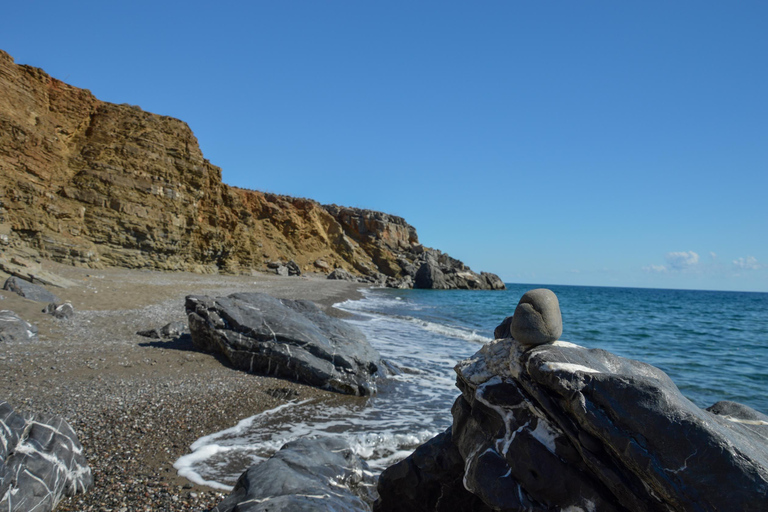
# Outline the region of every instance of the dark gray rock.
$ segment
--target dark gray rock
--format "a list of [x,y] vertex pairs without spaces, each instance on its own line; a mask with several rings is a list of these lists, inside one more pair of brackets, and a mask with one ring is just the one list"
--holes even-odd
[[160,328],[139,331],[135,333],[141,336],[158,339],[176,338],[185,334],[188,332],[187,326],[184,322],[176,321],[177,322],[172,322],[165,325]]
[[301,270],[297,263],[296,263],[292,260],[285,265],[286,269],[287,268],[289,277],[290,276],[300,276],[301,274]]
[[381,366],[379,355],[359,330],[342,320],[328,316],[312,302],[277,299],[261,293],[238,293],[227,297],[187,296],[186,307],[192,340],[196,347],[206,351],[223,354],[234,367],[253,373],[280,377],[345,394],[370,395],[376,391],[376,378]]
[[0,400],[0,472],[0,510],[13,512],[52,511],[63,497],[85,492],[93,486],[93,479],[83,453],[83,449],[72,429],[62,418],[47,416],[29,416],[16,413],[7,402]]
[[451,289],[446,279],[444,274],[441,270],[438,265],[430,261],[426,261],[421,265],[414,278],[414,282],[413,287],[416,289]]
[[347,271],[342,268],[336,268],[328,275],[327,279],[334,280],[340,280],[353,281],[357,278]]
[[73,307],[71,303],[58,304],[54,303],[50,303],[41,311],[44,313],[49,314],[53,316],[58,319],[69,319],[73,317],[75,312]]
[[527,291],[520,300],[516,308],[509,329],[512,337],[526,345],[538,345],[558,340],[563,331],[561,313],[557,296],[550,290],[541,288]]
[[702,410],[683,396],[666,374],[650,365],[560,341],[531,347],[507,336],[487,344],[471,358],[457,364],[457,385],[462,392],[452,408],[453,420],[450,443],[439,436],[417,450],[410,457],[382,473],[379,486],[380,504],[404,503],[402,510],[439,511],[435,496],[456,496],[465,490],[481,500],[489,510],[660,511],[761,511],[768,502],[768,416],[741,404],[724,401]]
[[43,287],[24,280],[14,276],[10,276],[6,281],[3,288],[5,290],[14,292],[21,296],[30,300],[49,303],[52,302],[57,303],[61,300],[55,295]]
[[252,467],[242,474],[230,495],[211,512],[311,512],[322,511],[345,512],[370,512],[369,502],[373,499],[373,478],[365,462],[356,455],[341,438],[323,437],[312,439],[302,439],[288,443],[267,461]]
[[506,290],[505,284],[501,278],[497,275],[492,273],[486,272],[481,272],[481,276],[485,279],[489,289],[494,290]]
[[[462,403],[454,408],[455,441],[470,470],[465,476],[467,488],[481,494],[486,503],[497,503],[498,479],[493,490],[487,485],[496,476],[507,475],[507,493],[522,495],[533,503],[550,507],[587,506],[586,499],[599,510],[763,510],[768,494],[768,417],[743,405],[721,402],[705,412],[683,397],[668,376],[655,367],[598,350],[591,350],[561,342],[530,348],[510,340],[500,340],[473,361],[466,361],[457,366]],[[497,371],[491,379],[482,375],[489,367],[496,368],[507,363],[507,374]],[[563,487],[550,485],[554,474]]]
[[0,342],[17,342],[35,339],[38,331],[37,327],[27,322],[22,319],[12,311],[6,310],[0,311]]
[[513,317],[509,316],[504,319],[501,324],[496,327],[494,331],[494,338],[499,339],[512,337],[510,330],[511,323]]
[[480,512],[491,511],[479,498],[466,490],[462,483],[464,471],[464,461],[452,440],[451,427],[443,433],[418,447],[411,456],[397,463],[383,471],[379,478],[377,487],[379,496],[373,507],[373,512]]

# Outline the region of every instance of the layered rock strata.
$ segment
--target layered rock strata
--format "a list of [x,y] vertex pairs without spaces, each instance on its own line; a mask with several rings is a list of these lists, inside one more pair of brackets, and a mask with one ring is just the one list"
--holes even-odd
[[365,396],[375,393],[378,374],[384,371],[378,352],[371,346],[361,331],[342,320],[330,317],[311,301],[279,299],[260,293],[238,293],[226,297],[188,296],[185,303],[193,344],[202,350],[224,355],[234,367],[253,373],[285,378],[313,386],[345,394]]
[[[420,246],[415,229],[402,218],[378,212],[320,204],[314,201],[236,188],[223,184],[221,170],[204,158],[194,135],[188,125],[174,118],[149,113],[129,104],[116,105],[98,100],[89,91],[68,85],[36,68],[16,64],[8,54],[0,51],[0,252],[29,246],[48,259],[90,267],[116,266],[168,270],[239,273],[266,270],[269,262],[294,261],[291,273],[342,268],[369,281],[396,286],[409,286],[425,252],[447,261],[445,256]],[[471,277],[449,280],[452,287],[486,287],[488,279]],[[0,266],[11,259],[0,253]],[[453,260],[443,270],[458,268]],[[472,275],[461,263],[462,272]]]
[[375,493],[373,475],[368,470],[367,464],[355,454],[345,442],[338,438],[323,437],[312,439],[300,439],[286,444],[276,454],[266,461],[251,468],[242,474],[229,496],[211,512],[314,512],[319,510],[341,512],[365,512],[370,510],[369,502]]
[[19,414],[5,401],[0,400],[0,463],[0,510],[12,512],[52,511],[63,497],[85,492],[93,486],[91,471],[83,454],[83,449],[72,429],[62,418],[43,416],[36,417]]
[[460,462],[436,469],[419,459],[419,452],[383,472],[379,482],[380,499],[374,510],[437,511],[446,498],[468,492],[483,502],[477,510],[668,511],[761,511],[768,501],[768,416],[740,404],[722,401],[704,411],[684,397],[666,374],[651,365],[561,341],[532,346],[507,337],[495,340],[456,366],[457,384],[462,393],[453,406],[453,426],[443,439],[433,441],[439,448],[432,458],[454,459],[458,455]]

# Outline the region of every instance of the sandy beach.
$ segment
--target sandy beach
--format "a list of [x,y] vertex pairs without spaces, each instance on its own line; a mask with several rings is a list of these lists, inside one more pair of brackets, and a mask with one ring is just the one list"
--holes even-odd
[[[243,276],[156,272],[113,268],[100,270],[77,268],[44,261],[44,268],[76,283],[74,287],[50,289],[64,301],[72,303],[77,314],[70,320],[58,320],[41,312],[45,304],[27,300],[7,291],[0,291],[0,309],[10,309],[39,328],[38,341],[4,344],[0,357],[0,396],[20,412],[57,414],[64,417],[77,433],[94,474],[95,488],[84,495],[64,499],[56,509],[62,511],[161,511],[205,510],[216,505],[227,493],[192,483],[178,476],[172,465],[200,437],[235,425],[239,420],[297,398],[310,398],[331,393],[287,381],[251,375],[231,368],[216,357],[196,350],[187,337],[172,341],[160,341],[136,335],[136,331],[160,327],[171,321],[185,321],[184,296],[191,294],[223,295],[243,291],[260,291],[280,298],[305,299],[317,302],[331,314],[343,314],[331,305],[360,296],[358,283],[325,280],[324,276],[281,277],[262,274]],[[0,272],[2,282],[9,277]]]

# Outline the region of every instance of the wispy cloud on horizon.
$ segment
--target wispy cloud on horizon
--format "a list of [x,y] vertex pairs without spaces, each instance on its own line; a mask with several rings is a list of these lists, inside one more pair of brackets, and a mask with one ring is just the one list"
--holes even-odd
[[747,258],[743,257],[737,259],[732,262],[735,267],[740,270],[757,270],[763,267],[754,256],[749,256],[745,257]]

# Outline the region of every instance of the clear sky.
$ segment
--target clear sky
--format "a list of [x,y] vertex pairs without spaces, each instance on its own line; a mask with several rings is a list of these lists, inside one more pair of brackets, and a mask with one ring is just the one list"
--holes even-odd
[[20,63],[36,66],[107,101],[140,105],[144,110],[180,118],[191,125],[208,160],[222,168],[226,184],[315,199],[322,202],[380,210],[405,217],[417,229],[422,242],[462,259],[474,269],[496,272],[508,282],[768,291],[768,1],[753,1],[448,1],[277,0],[228,2],[94,1],[6,1],[0,20],[0,46]]

